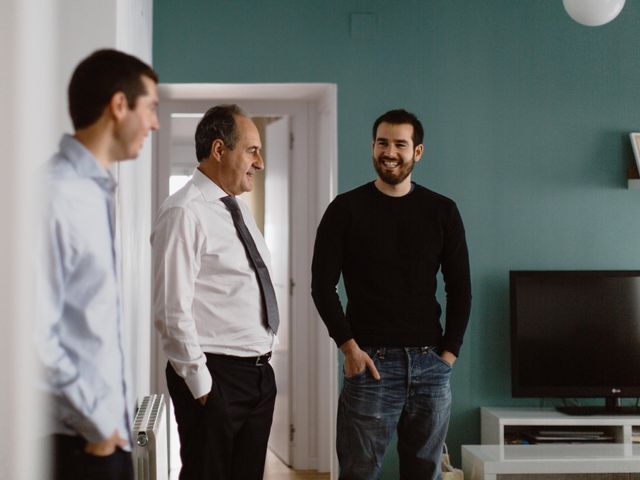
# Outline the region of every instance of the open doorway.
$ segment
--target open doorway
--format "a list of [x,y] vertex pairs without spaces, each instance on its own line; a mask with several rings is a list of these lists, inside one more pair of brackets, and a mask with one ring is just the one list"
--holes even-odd
[[[262,141],[262,153],[265,163],[265,170],[254,172],[253,191],[243,193],[241,197],[249,207],[265,239],[272,257],[272,278],[279,306],[280,322],[278,333],[279,345],[275,350],[271,363],[278,380],[278,393],[269,448],[285,465],[292,466],[291,430],[292,420],[290,394],[291,390],[290,321],[290,303],[291,281],[289,240],[290,236],[290,167],[291,133],[289,116],[251,117],[257,127]],[[195,148],[194,133],[202,114],[173,112],[170,117],[171,149],[169,172],[169,195],[175,193],[190,179],[196,164],[194,157]],[[177,441],[175,428],[171,428],[172,438]],[[174,464],[179,458],[174,455]]]
[[[336,109],[336,86],[328,84],[271,84],[263,85],[177,84],[160,86],[159,118],[162,128],[156,136],[154,156],[154,213],[170,191],[191,175],[197,164],[193,147],[193,136],[198,119],[211,106],[222,103],[238,103],[259,127],[264,145],[265,161],[264,181],[258,183],[251,198],[244,198],[252,206],[258,225],[262,227],[271,252],[274,265],[274,282],[282,315],[290,319],[288,329],[279,331],[280,344],[272,359],[279,390],[269,448],[287,464],[297,469],[337,472],[334,454],[335,432],[334,428],[337,396],[337,361],[336,350],[316,312],[310,297],[310,266],[316,227],[327,205],[335,195],[337,186]],[[166,392],[164,377],[164,359],[158,344],[153,342],[152,390]],[[171,456],[176,460],[177,449],[172,449]]]

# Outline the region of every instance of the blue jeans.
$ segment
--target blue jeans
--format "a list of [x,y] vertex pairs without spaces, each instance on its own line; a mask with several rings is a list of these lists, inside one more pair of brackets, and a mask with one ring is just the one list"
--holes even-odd
[[381,381],[374,380],[368,369],[354,376],[345,379],[339,401],[337,421],[337,450],[340,467],[340,480],[378,480],[385,452],[395,429],[398,433],[399,478],[403,480],[416,479],[424,480],[440,478],[440,461],[449,421],[451,402],[450,378],[451,368],[431,347],[411,347],[407,348],[363,348],[372,359],[381,376]]

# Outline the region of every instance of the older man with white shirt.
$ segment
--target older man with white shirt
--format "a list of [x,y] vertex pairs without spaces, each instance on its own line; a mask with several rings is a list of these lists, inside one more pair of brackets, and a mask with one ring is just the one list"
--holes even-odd
[[262,479],[276,393],[274,374],[268,362],[276,341],[277,309],[268,270],[269,251],[246,205],[235,196],[253,190],[253,173],[264,168],[258,131],[252,121],[234,104],[211,108],[201,120],[195,133],[198,167],[185,186],[165,201],[158,213],[152,236],[154,272],[154,304],[155,324],[161,336],[168,363],[166,371],[168,387],[174,404],[181,445],[182,468],[179,479]]

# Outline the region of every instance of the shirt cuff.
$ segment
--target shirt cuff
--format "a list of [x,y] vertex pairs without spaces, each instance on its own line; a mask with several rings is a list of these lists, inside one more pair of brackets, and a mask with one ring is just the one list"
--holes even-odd
[[[105,406],[99,405],[91,412],[90,417],[86,417],[73,410],[67,411],[63,422],[75,432],[91,443],[96,443],[101,442],[112,436],[120,423],[118,417]],[[127,432],[119,432],[120,437],[124,438],[128,438]]]
[[119,428],[117,427],[120,423],[117,416],[116,416],[107,408],[101,406],[93,412],[91,420],[95,424],[97,432],[96,432],[95,436],[89,433],[84,437],[90,442],[101,442],[112,436],[115,430],[118,429],[118,433],[121,438],[127,439],[128,435],[127,432],[121,432]]
[[198,369],[194,375],[191,375],[184,379],[187,386],[195,399],[199,398],[210,393],[212,388],[212,377],[205,365],[204,368]]

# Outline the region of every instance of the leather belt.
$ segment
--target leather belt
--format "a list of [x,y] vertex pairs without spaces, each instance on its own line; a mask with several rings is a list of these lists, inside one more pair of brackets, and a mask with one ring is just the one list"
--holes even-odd
[[261,366],[267,364],[271,358],[273,352],[268,352],[264,354],[259,356],[244,357],[236,356],[229,355],[219,354],[206,353],[206,355],[225,360],[235,361],[244,363],[248,363],[257,366]]

